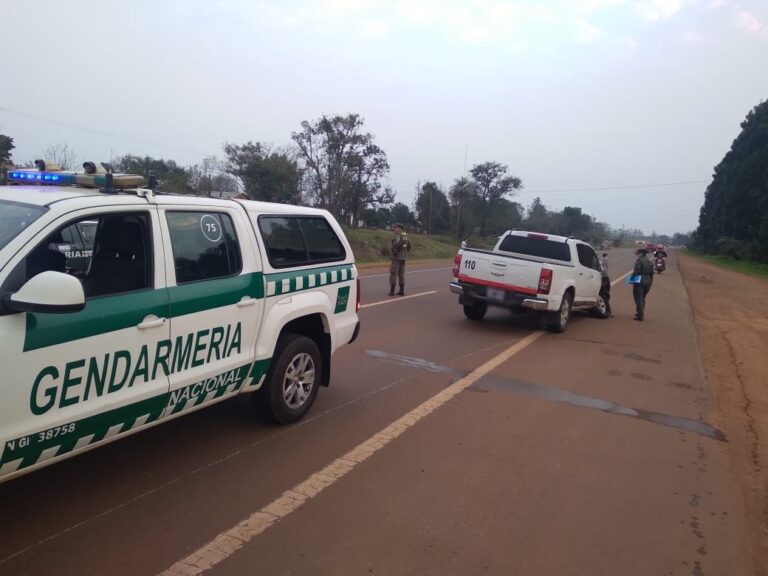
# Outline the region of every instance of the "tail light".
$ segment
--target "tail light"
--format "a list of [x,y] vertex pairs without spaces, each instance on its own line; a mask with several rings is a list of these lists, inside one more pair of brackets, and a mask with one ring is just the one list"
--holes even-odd
[[359,276],[356,280],[356,312],[360,312],[359,311],[361,307],[361,289]]
[[542,268],[540,274],[538,285],[538,293],[543,294],[549,294],[552,282],[553,272],[551,269]]
[[454,278],[458,278],[459,274],[459,272],[462,256],[461,254],[457,254],[454,259],[454,264],[452,273]]

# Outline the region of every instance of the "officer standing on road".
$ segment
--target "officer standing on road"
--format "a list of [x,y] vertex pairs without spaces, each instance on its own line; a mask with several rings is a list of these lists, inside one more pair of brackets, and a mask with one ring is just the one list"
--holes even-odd
[[397,295],[404,296],[404,285],[405,265],[408,253],[411,249],[411,245],[404,228],[402,224],[394,224],[392,227],[394,235],[391,241],[390,291],[388,296],[395,296],[395,284],[399,283],[399,290]]
[[647,249],[641,248],[636,251],[637,257],[632,274],[636,277],[640,277],[640,283],[633,283],[633,294],[636,306],[636,314],[633,319],[640,321],[644,320],[645,303],[647,295],[651,288],[653,281],[653,273],[654,275],[653,265],[647,257]]
[[600,263],[601,279],[601,288],[600,293],[606,305],[606,310],[609,317],[613,317],[612,310],[610,304],[610,297],[611,285],[608,267],[607,253],[603,253]]

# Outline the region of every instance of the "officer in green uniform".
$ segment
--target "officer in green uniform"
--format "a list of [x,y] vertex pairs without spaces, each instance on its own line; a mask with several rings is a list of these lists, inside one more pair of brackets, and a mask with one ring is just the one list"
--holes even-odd
[[636,251],[637,256],[632,275],[640,277],[640,283],[633,283],[633,294],[636,307],[636,312],[634,319],[640,321],[644,321],[644,316],[646,297],[652,286],[654,270],[652,262],[647,257],[647,249],[641,248]]
[[411,245],[404,228],[402,224],[394,224],[392,227],[394,234],[391,243],[390,289],[389,296],[395,296],[395,283],[399,284],[399,288],[398,295],[404,296],[404,283],[405,265],[408,253],[411,249]]

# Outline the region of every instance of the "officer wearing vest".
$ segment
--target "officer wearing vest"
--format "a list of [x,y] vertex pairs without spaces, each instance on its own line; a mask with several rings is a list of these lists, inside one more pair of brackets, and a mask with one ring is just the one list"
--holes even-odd
[[650,290],[653,282],[653,277],[654,271],[652,262],[647,257],[647,249],[641,248],[636,251],[637,257],[632,274],[636,277],[640,276],[640,283],[633,283],[633,294],[636,307],[636,312],[634,319],[638,321],[643,321],[647,294]]
[[405,265],[408,253],[411,249],[411,245],[404,228],[402,224],[394,224],[392,227],[394,234],[391,243],[390,289],[389,296],[395,296],[395,283],[399,284],[399,290],[397,295],[404,296],[404,285]]

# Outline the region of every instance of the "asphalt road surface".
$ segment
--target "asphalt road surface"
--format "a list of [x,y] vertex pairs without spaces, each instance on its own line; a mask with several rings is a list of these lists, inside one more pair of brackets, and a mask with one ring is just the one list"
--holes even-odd
[[[630,290],[620,279],[613,291],[614,319],[600,320],[577,314],[563,335],[540,332],[535,317],[491,309],[483,322],[468,321],[447,288],[451,264],[411,265],[407,277],[407,298],[389,298],[385,269],[362,269],[363,304],[361,338],[335,355],[331,388],[322,389],[309,416],[297,426],[276,428],[254,418],[248,398],[239,397],[0,486],[0,575],[141,575],[172,574],[421,575],[510,574],[751,575],[743,505],[734,486],[722,433],[711,425],[712,397],[703,378],[691,311],[673,253],[667,272],[657,277],[649,297],[645,323],[633,322]],[[609,255],[612,276],[618,279],[632,267],[632,252],[616,250]]]

